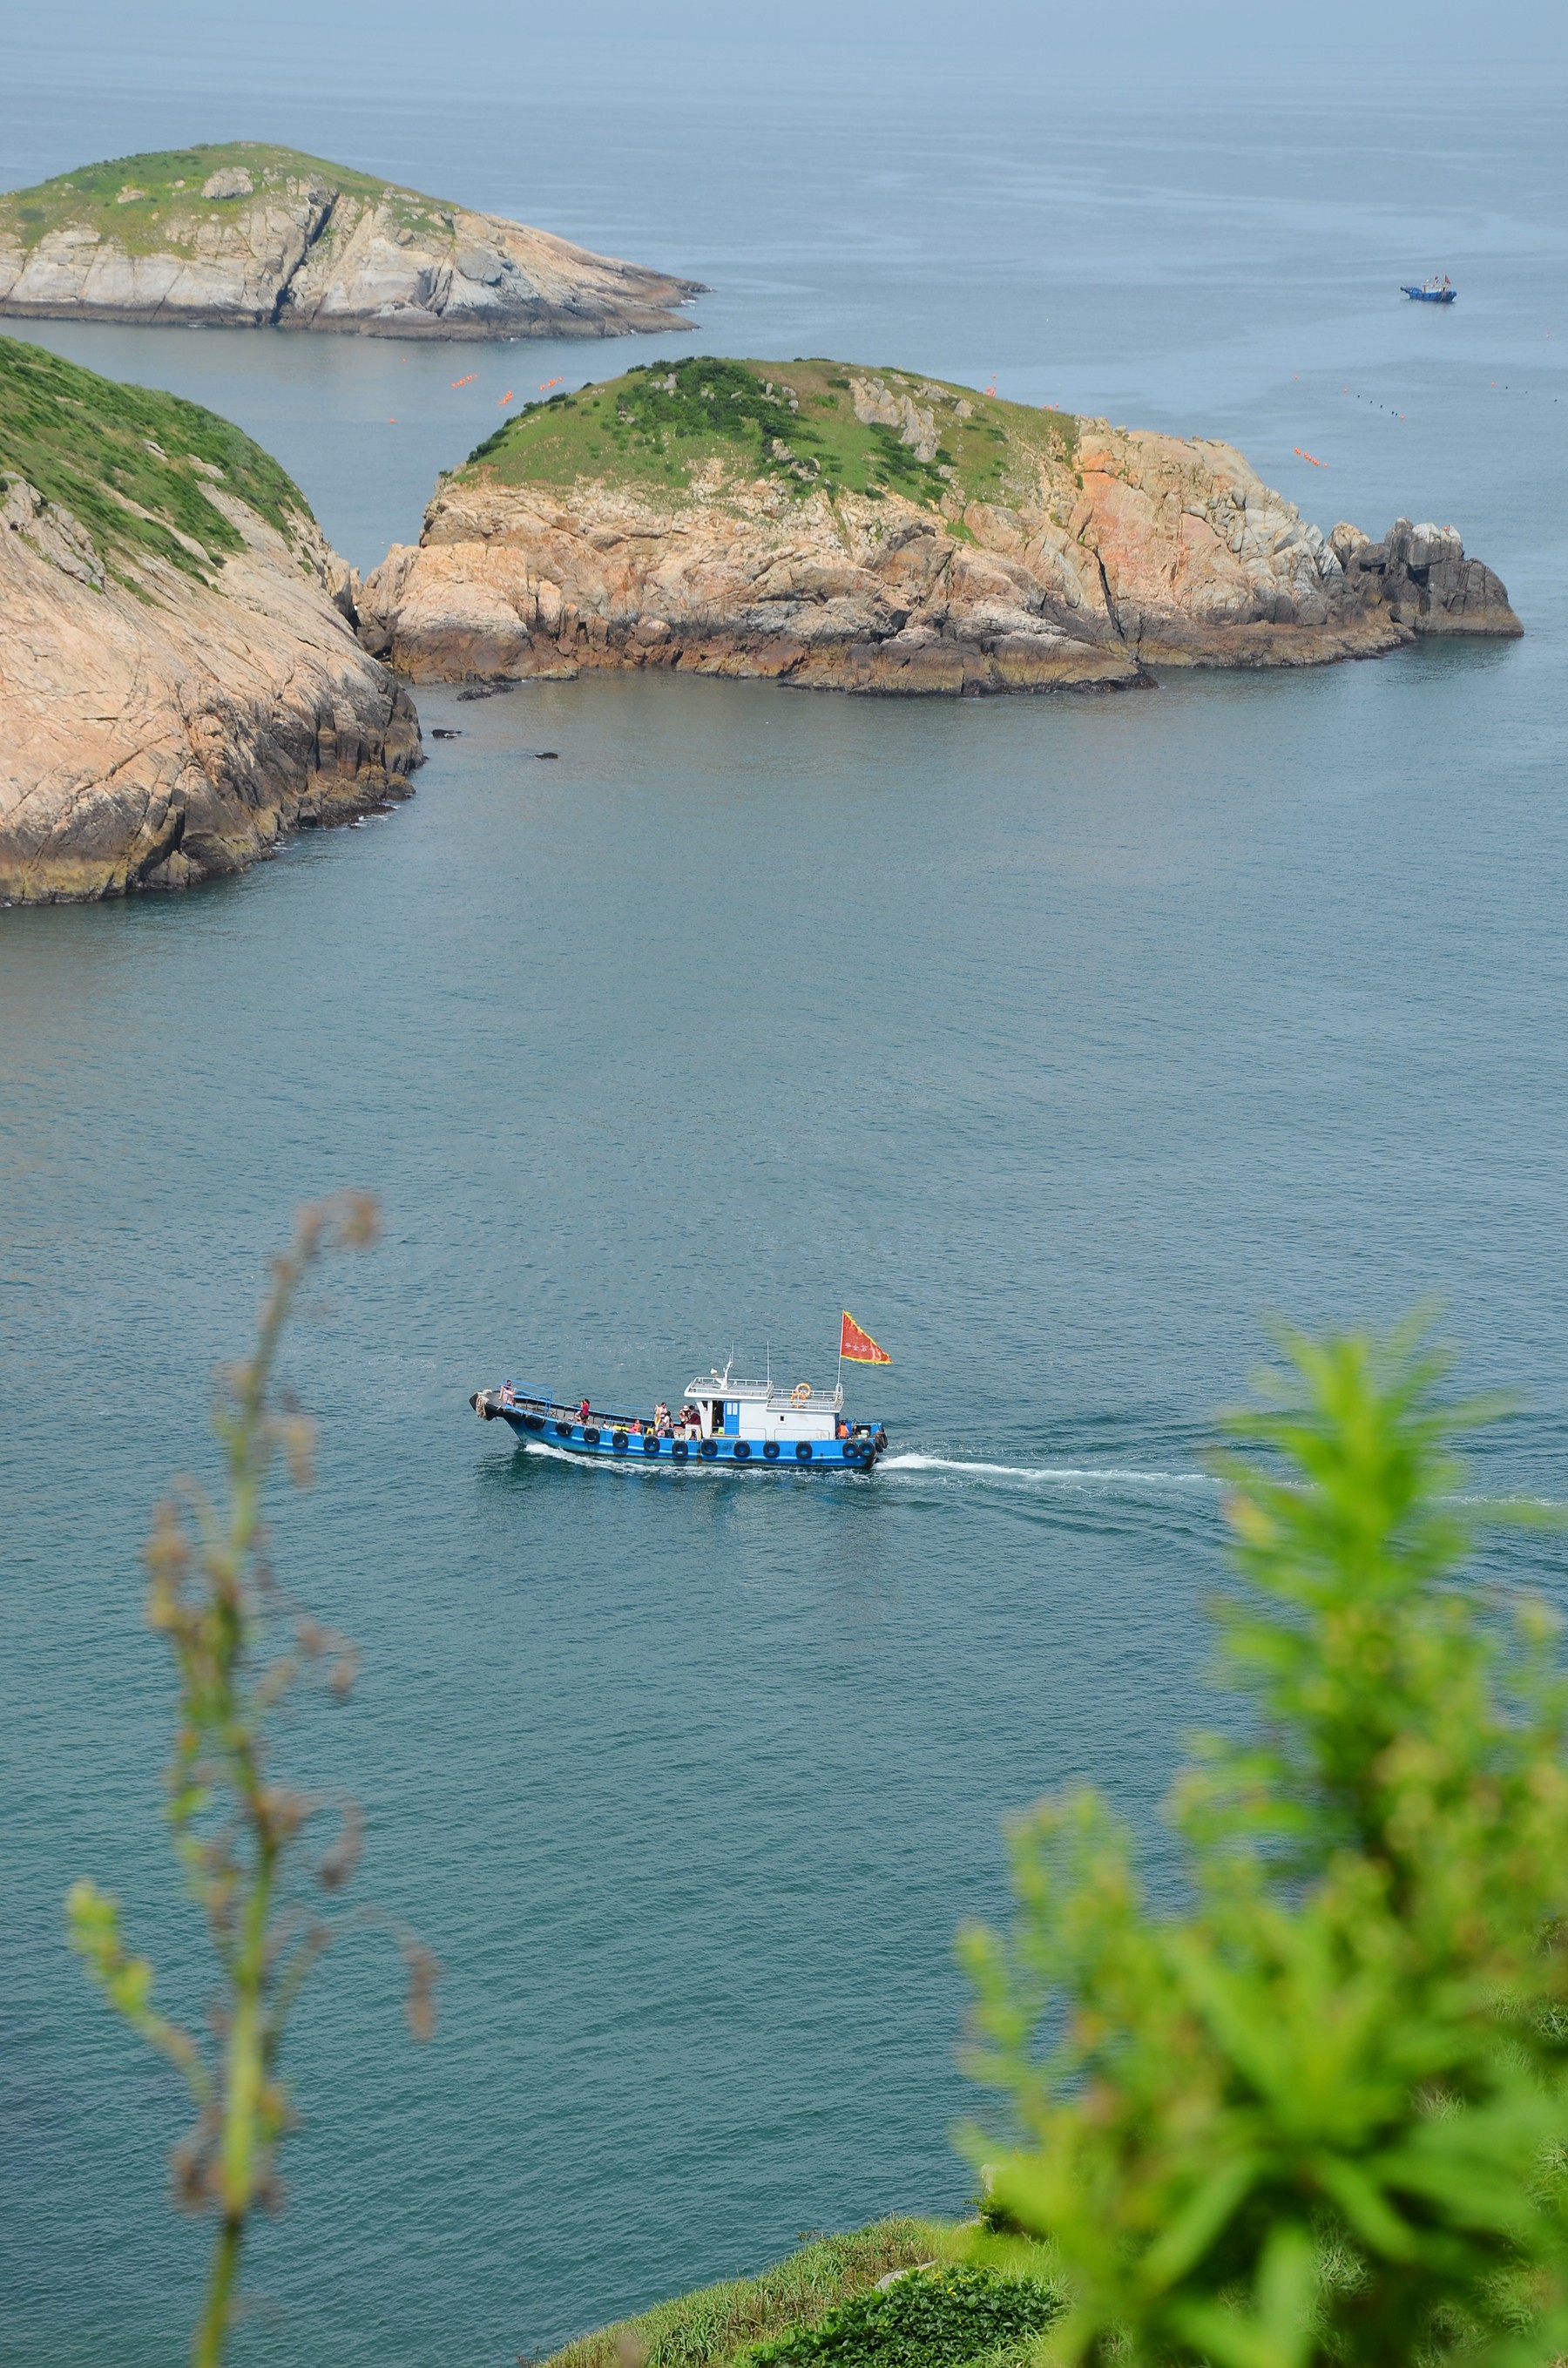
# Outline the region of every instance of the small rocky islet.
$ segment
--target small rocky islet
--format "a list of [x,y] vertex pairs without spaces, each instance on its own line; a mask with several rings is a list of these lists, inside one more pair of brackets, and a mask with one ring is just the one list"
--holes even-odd
[[687,328],[676,308],[703,291],[699,283],[594,253],[541,230],[435,198],[283,146],[241,142],[139,154],[83,166],[32,188],[0,196],[0,316],[196,325],[243,325],[412,338],[591,337]]
[[418,546],[398,547],[354,592],[365,645],[416,681],[574,675],[584,667],[653,667],[882,694],[1107,689],[1149,682],[1152,668],[1297,666],[1381,653],[1425,634],[1517,635],[1521,630],[1502,584],[1449,528],[1399,519],[1381,541],[1343,522],[1325,536],[1225,444],[1112,427],[1107,420],[1028,407],[914,373],[814,359],[785,364],[698,358],[652,364],[524,408],[437,487]]
[[408,791],[421,755],[418,722],[407,691],[355,638],[346,564],[328,547],[302,495],[279,466],[230,422],[179,398],[108,381],[33,346],[0,336],[0,900],[11,905],[94,899],[143,888],[176,887],[241,869],[299,827],[352,820]]

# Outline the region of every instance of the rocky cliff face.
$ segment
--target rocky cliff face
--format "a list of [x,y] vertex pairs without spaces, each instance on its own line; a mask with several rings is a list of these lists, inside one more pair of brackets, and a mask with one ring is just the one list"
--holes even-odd
[[1423,632],[1518,633],[1503,586],[1449,530],[1401,522],[1381,544],[1345,526],[1327,539],[1229,448],[1040,414],[929,381],[832,364],[742,365],[698,359],[641,372],[529,410],[437,491],[418,548],[395,548],[358,595],[366,643],[415,679],[572,672],[583,666],[676,667],[866,691],[942,692],[1127,686],[1165,666],[1307,665],[1391,649]]
[[438,337],[597,336],[687,325],[670,308],[700,292],[699,285],[591,253],[541,231],[446,203],[290,151],[255,143],[233,143],[88,165],[38,188],[0,197],[0,315],[259,325]]
[[114,385],[36,349],[0,338],[0,902],[14,904],[104,897],[140,888],[180,886],[242,867],[295,827],[349,820],[388,798],[404,796],[420,755],[418,723],[406,694],[354,639],[345,569],[283,473],[227,423],[174,398]]

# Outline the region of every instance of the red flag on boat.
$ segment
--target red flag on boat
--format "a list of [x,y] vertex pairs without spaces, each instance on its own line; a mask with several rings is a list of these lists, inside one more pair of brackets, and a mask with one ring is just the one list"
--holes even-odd
[[883,1349],[857,1324],[848,1311],[842,1311],[840,1359],[844,1360],[864,1362],[869,1364],[888,1365],[892,1361],[890,1354]]

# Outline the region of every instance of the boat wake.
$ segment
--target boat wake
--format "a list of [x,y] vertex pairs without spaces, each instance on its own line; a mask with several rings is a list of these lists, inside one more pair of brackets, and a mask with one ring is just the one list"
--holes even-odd
[[1070,1489],[1218,1493],[1222,1484],[1212,1475],[1198,1471],[1177,1471],[1135,1467],[1017,1464],[908,1452],[885,1455],[878,1468],[881,1474],[904,1473],[951,1475],[960,1480],[994,1480],[1016,1485]]
[[[1210,1474],[1193,1470],[1062,1464],[1039,1465],[950,1457],[906,1451],[884,1455],[876,1465],[877,1474],[930,1478],[937,1486],[983,1485],[1107,1495],[1217,1495],[1222,1484]],[[601,1467],[650,1477],[695,1476],[737,1477],[734,1466],[698,1460],[676,1465],[630,1457]],[[528,1454],[580,1468],[585,1460],[540,1439],[527,1438],[517,1442]],[[794,1467],[781,1464],[771,1468],[776,1474],[790,1473]]]

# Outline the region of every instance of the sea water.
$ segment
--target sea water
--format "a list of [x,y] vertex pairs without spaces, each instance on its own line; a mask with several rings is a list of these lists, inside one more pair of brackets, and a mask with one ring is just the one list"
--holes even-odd
[[[4,1519],[0,2357],[36,2367],[180,2355],[206,2236],[166,2206],[166,2149],[190,2118],[176,2081],[98,2004],[65,1949],[61,1898],[79,1873],[113,1887],[172,2007],[199,2018],[201,1947],[158,1817],[171,1706],[164,1652],[141,1622],[140,1538],[169,1474],[214,1467],[202,1426],[210,1370],[245,1347],[267,1257],[302,1199],[352,1184],[380,1195],[383,1244],[333,1269],[285,1360],[323,1434],[317,1486],[274,1508],[279,1576],[362,1653],[352,1702],[305,1706],[277,1740],[278,1769],[366,1805],[365,1896],[441,1958],[439,2035],[420,2049],[402,2031],[395,1949],[369,1929],[335,1950],[299,2011],[286,2059],[303,2122],[284,2150],[289,2207],[256,2241],[239,2357],[272,2368],[494,2363],[887,2208],[960,2209],[971,2181],[949,2133],[984,2102],[960,2074],[956,1927],[1006,1911],[1002,1818],[1051,1787],[1092,1779],[1136,1827],[1160,1897],[1180,1883],[1157,1808],[1187,1729],[1232,1713],[1204,1690],[1203,1603],[1224,1570],[1213,1422],[1267,1345],[1261,1319],[1380,1323],[1437,1293],[1468,1383],[1517,1388],[1520,1409],[1476,1447],[1475,1488],[1568,1499],[1563,1164],[1568,1115],[1561,143],[1531,102],[1115,111],[919,92],[885,112],[741,90],[699,96],[700,138],[620,99],[537,120],[526,171],[501,102],[403,104],[384,83],[329,110],[276,79],[244,123],[707,279],[697,348],[897,362],[1119,420],[1230,437],[1319,521],[1451,518],[1506,578],[1528,637],[1306,674],[1196,677],[1116,698],[885,705],[750,685],[589,677],[478,702],[421,692],[430,757],[412,804],[188,896],[0,916],[0,1519]],[[40,342],[218,404],[278,451],[358,564],[415,536],[427,489],[523,391],[668,350],[671,339],[497,349],[39,325]],[[847,1384],[892,1444],[874,1480],[578,1471],[522,1452],[465,1399],[509,1372],[628,1406],[674,1394],[713,1360],[828,1382],[844,1305],[894,1354]],[[38,52],[33,110],[6,128],[10,179],[211,130],[197,70],[119,88]],[[1492,1574],[1568,1595],[1556,1541],[1493,1548]],[[1443,267],[1462,287],[1451,313],[1404,305],[1396,282]]]

